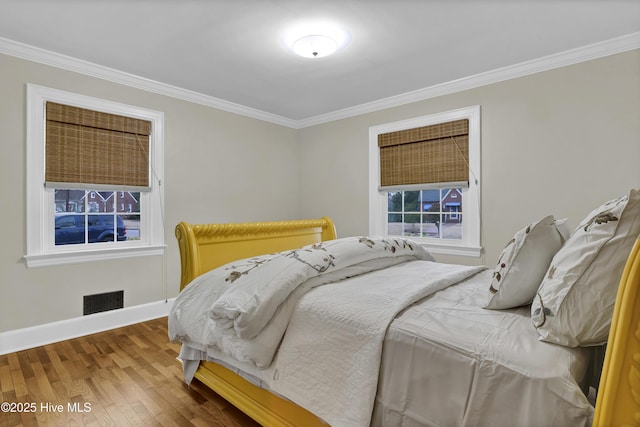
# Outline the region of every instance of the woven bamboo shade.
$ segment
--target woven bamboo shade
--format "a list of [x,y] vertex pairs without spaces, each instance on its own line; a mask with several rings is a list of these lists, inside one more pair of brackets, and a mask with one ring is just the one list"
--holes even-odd
[[45,179],[47,186],[62,188],[86,187],[91,184],[98,188],[106,185],[113,189],[130,188],[140,190],[149,189],[149,136],[151,132],[151,122],[143,120],[95,111],[51,102],[46,103],[46,158]]
[[419,184],[439,184],[467,182],[469,178],[468,119],[454,121],[382,134],[378,135],[378,144],[380,152],[380,181],[381,187],[388,187]]

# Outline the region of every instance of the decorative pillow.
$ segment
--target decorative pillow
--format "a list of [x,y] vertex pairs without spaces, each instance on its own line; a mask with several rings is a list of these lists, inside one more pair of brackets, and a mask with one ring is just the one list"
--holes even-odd
[[559,228],[567,219],[557,221],[550,215],[518,231],[504,249],[498,260],[489,289],[493,296],[484,308],[497,309],[505,309],[517,307],[531,303],[536,293],[553,257],[561,247],[567,237]]
[[572,234],[565,244],[554,257],[531,307],[532,319],[540,335],[540,340],[572,347],[603,344],[607,341],[618,286],[625,264],[634,243],[640,232],[640,192],[632,189],[629,195],[610,201],[591,212]]

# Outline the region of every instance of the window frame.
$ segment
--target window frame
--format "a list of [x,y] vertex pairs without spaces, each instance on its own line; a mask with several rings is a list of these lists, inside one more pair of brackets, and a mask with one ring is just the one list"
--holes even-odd
[[[386,133],[404,130],[463,119],[469,119],[469,187],[462,190],[462,204],[463,234],[461,240],[434,238],[413,238],[433,253],[474,257],[480,257],[482,252],[481,242],[480,169],[480,105],[472,106],[369,127],[369,235],[387,235],[388,191],[380,191],[380,157],[378,145],[378,135]],[[413,185],[393,189],[406,191],[428,189],[429,185]]]
[[[27,83],[26,168],[27,172],[26,205],[26,230],[27,240],[25,260],[27,267],[40,267],[108,259],[126,258],[135,256],[163,255],[165,249],[163,215],[164,217],[163,195],[164,165],[164,113],[115,102]],[[54,240],[55,188],[45,188],[45,106],[48,101],[152,121],[152,133],[150,137],[151,187],[150,191],[140,193],[141,240],[56,246]],[[93,190],[100,191],[103,187],[97,186]],[[109,191],[120,191],[117,187]]]

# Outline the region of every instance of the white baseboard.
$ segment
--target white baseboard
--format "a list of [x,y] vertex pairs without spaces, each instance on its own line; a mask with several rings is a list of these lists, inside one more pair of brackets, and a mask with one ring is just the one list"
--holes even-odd
[[0,355],[6,354],[61,341],[125,326],[161,317],[167,316],[175,298],[99,313],[26,328],[0,333]]

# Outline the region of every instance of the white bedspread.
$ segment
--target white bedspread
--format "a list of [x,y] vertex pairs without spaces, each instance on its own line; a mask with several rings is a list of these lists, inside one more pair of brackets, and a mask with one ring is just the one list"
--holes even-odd
[[299,249],[237,261],[213,270],[195,279],[178,295],[169,314],[169,339],[187,344],[194,349],[205,351],[212,347],[237,360],[250,363],[262,368],[269,367],[287,328],[297,302],[308,290],[321,285],[412,260],[433,260],[432,256],[421,246],[409,240],[401,238],[363,237],[352,237],[319,243]]
[[291,320],[276,360],[273,381],[270,386],[273,390],[306,408],[335,427],[369,426],[376,392],[383,340],[389,324],[399,312],[409,305],[437,291],[471,276],[484,268],[444,264],[427,261],[412,261],[385,269],[316,288],[301,298]]
[[593,408],[580,388],[581,383],[588,384],[589,348],[571,348],[542,342],[531,320],[529,306],[506,310],[490,310],[482,308],[491,296],[487,291],[492,272],[487,270],[457,285],[443,290],[403,311],[390,325],[385,338],[372,427],[460,426],[464,427],[588,427],[592,424]]

